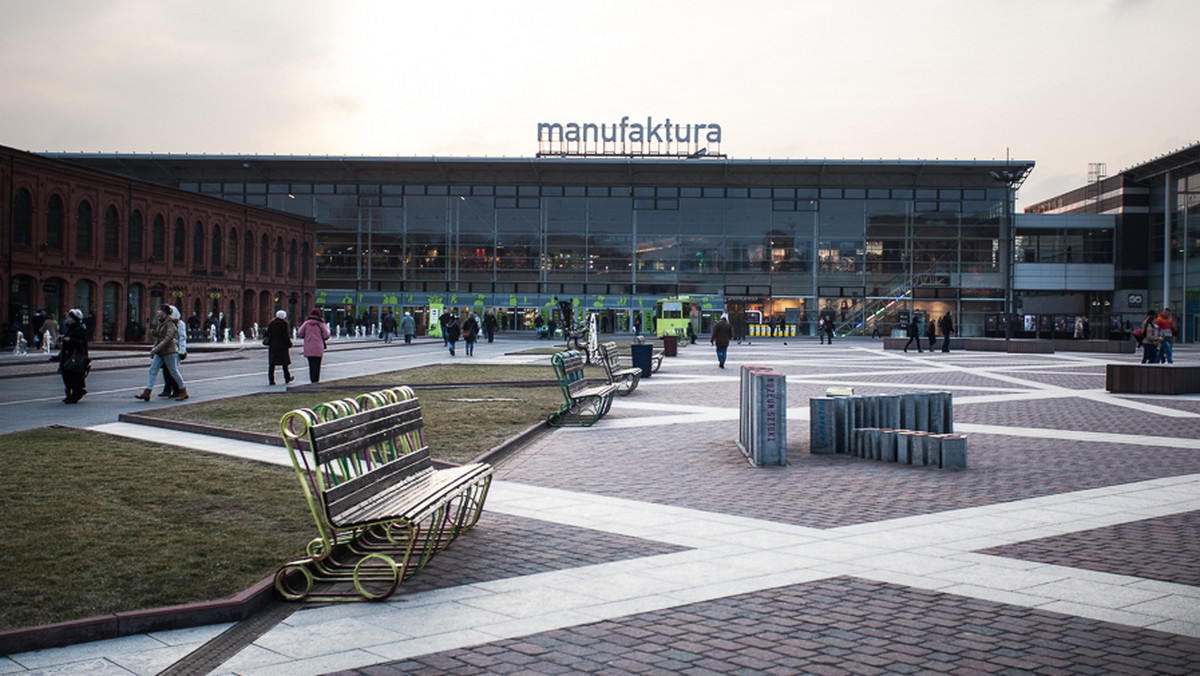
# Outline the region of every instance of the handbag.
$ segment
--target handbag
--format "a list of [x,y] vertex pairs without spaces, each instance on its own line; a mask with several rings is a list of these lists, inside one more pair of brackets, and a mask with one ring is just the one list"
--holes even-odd
[[60,362],[60,367],[63,373],[71,375],[77,375],[86,376],[91,360],[85,357],[80,352],[74,352],[64,361]]

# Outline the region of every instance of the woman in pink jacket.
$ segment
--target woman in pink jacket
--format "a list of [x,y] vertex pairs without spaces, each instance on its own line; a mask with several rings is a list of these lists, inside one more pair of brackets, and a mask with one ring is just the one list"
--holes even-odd
[[303,340],[303,353],[307,360],[309,365],[310,383],[319,383],[321,364],[325,349],[325,345],[331,334],[326,324],[321,320],[321,311],[315,308],[310,311],[308,319],[297,329],[297,336]]

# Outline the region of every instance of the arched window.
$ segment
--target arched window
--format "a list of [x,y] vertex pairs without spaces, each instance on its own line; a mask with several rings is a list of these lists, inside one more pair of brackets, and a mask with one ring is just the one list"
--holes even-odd
[[185,262],[186,242],[186,227],[182,218],[177,218],[174,225],[173,232],[173,260],[176,264]]
[[81,201],[77,208],[76,229],[76,250],[78,254],[90,254],[92,251],[92,227],[93,213],[91,204],[86,201]]
[[288,273],[289,277],[294,277],[296,273],[297,243],[294,239],[290,241],[288,249]]
[[104,255],[107,257],[119,257],[119,216],[115,206],[110,205],[106,209],[105,213],[104,248]]
[[270,248],[268,235],[264,233],[261,238],[260,257],[260,274],[269,274],[269,256]]
[[252,272],[254,263],[254,234],[248,229],[247,229],[244,236],[245,249],[244,256],[244,268],[246,272]]
[[21,188],[18,189],[14,198],[13,244],[19,246],[27,246],[31,245],[32,229],[32,197],[28,190]]
[[212,230],[212,236],[211,243],[212,247],[211,254],[211,269],[215,272],[221,270],[223,261],[222,253],[223,241],[221,229],[220,225],[213,225]]
[[152,226],[152,245],[151,256],[153,260],[160,261],[164,260],[165,256],[165,223],[161,214],[155,216]]
[[283,242],[282,237],[277,237],[275,248],[275,273],[278,277],[283,275]]
[[235,270],[238,264],[239,244],[238,234],[236,228],[231,227],[229,231],[227,251],[228,258],[227,263],[228,268]]
[[197,220],[193,227],[193,265],[197,268],[203,268],[205,260],[205,241],[203,225]]
[[130,219],[128,229],[128,253],[130,261],[140,261],[143,257],[143,217],[140,211],[135,210],[130,215]]
[[48,201],[47,207],[45,241],[47,248],[54,250],[61,250],[64,218],[64,204],[62,198],[57,195],[52,195]]

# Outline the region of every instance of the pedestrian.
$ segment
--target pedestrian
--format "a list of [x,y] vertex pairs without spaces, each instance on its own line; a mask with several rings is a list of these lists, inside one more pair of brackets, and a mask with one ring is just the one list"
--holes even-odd
[[452,313],[446,313],[442,316],[446,318],[443,327],[443,335],[448,346],[450,355],[455,356],[456,343],[460,337],[462,328],[458,317]]
[[483,319],[483,330],[488,343],[492,343],[494,339],[494,335],[498,327],[497,321],[492,311],[487,311]]
[[481,330],[480,322],[476,313],[470,312],[467,317],[462,326],[462,336],[466,346],[466,352],[467,356],[473,356],[475,343]]
[[546,337],[546,331],[545,322],[540,313],[535,317],[534,326],[538,339],[542,339]]
[[634,311],[633,316],[633,331],[635,335],[642,333],[642,315],[641,311]]
[[1175,330],[1175,325],[1172,314],[1169,308],[1164,308],[1153,322],[1158,329],[1160,341],[1158,347],[1158,363],[1168,363],[1173,365],[1173,345]]
[[178,335],[180,329],[178,321],[172,317],[170,305],[162,304],[157,311],[157,325],[154,332],[156,342],[151,349],[152,360],[148,374],[148,380],[145,389],[134,397],[149,402],[159,371],[165,367],[170,373],[179,389],[175,401],[182,401],[189,398],[185,382],[179,370]]
[[1076,317],[1074,326],[1073,337],[1076,340],[1081,340],[1084,336],[1084,319],[1081,315]]
[[[452,314],[448,312],[443,312],[439,314],[438,321],[441,331],[443,339],[443,347],[446,347],[449,343],[447,333],[447,326]],[[453,350],[451,350],[452,354]]]
[[728,314],[723,314],[713,329],[710,338],[710,344],[715,345],[719,368],[724,369],[727,356],[728,347],[733,336],[733,328],[728,319]]
[[268,367],[269,385],[275,385],[275,366],[281,366],[286,385],[294,380],[289,371],[290,359],[290,349],[292,345],[286,311],[280,309],[273,320],[268,324],[263,344],[268,347],[269,362]]
[[829,316],[826,320],[825,327],[825,331],[829,344],[832,345],[834,334],[834,324],[833,317]]
[[686,327],[686,334],[690,345],[696,343],[696,333],[693,325],[690,320]]
[[71,309],[67,315],[63,334],[60,340],[59,367],[65,391],[65,397],[62,401],[66,404],[76,404],[86,393],[86,379],[88,368],[88,335],[83,323],[83,312],[78,309]]
[[941,351],[945,353],[949,353],[950,337],[955,329],[951,313],[947,312],[939,321],[939,327],[942,337],[942,346]]
[[297,329],[297,337],[302,338],[303,353],[308,362],[310,382],[314,384],[320,381],[321,364],[326,347],[326,342],[331,335],[327,325],[323,320],[319,309],[314,308],[310,311],[308,319]]
[[59,336],[59,325],[54,315],[47,311],[46,316],[41,328],[43,335],[47,340],[46,345],[51,346],[57,345]]
[[818,322],[817,330],[819,338],[819,343],[824,345],[826,334],[826,321],[827,321],[825,316],[820,316]]
[[[177,307],[171,305],[171,317],[176,321],[176,325],[178,329],[177,336],[177,345],[180,364],[187,358],[187,334],[186,325],[181,322],[181,315]],[[173,398],[179,395],[179,388],[178,384],[174,379],[169,370],[162,370],[164,385],[163,391],[159,393],[159,397],[166,397]]]
[[1142,364],[1155,364],[1158,360],[1158,347],[1160,340],[1160,332],[1155,324],[1156,314],[1152,309],[1147,314],[1140,327],[1134,334],[1141,344],[1143,348],[1143,353]]
[[405,344],[411,344],[416,332],[416,328],[415,321],[411,315],[411,312],[406,312],[404,316],[400,321],[399,326],[400,331],[404,336]]
[[934,347],[936,343],[937,331],[937,325],[933,317],[931,315],[925,327],[925,334],[928,341],[928,350],[931,354],[934,350]]
[[908,340],[904,347],[904,352],[907,353],[909,346],[915,340],[919,354],[921,351],[920,326],[915,313],[910,319],[907,326],[907,334]]
[[[390,344],[392,337],[396,330],[397,326],[395,316],[390,312],[385,312],[381,321],[381,333],[385,344]],[[319,314],[319,310],[315,310]],[[318,370],[319,373],[319,365]]]

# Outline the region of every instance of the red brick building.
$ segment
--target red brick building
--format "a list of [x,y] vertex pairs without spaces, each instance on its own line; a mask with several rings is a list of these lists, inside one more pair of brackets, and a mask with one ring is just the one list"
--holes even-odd
[[30,326],[39,310],[61,321],[68,309],[81,308],[97,341],[146,341],[146,326],[153,321],[155,308],[163,302],[177,305],[186,319],[195,316],[202,326],[210,316],[224,322],[232,337],[256,324],[263,328],[277,309],[286,309],[293,320],[313,307],[315,222],[297,216],[137,181],[0,146],[0,283],[7,292],[0,294],[0,319],[5,323],[4,342],[13,342],[18,324],[31,339]]

